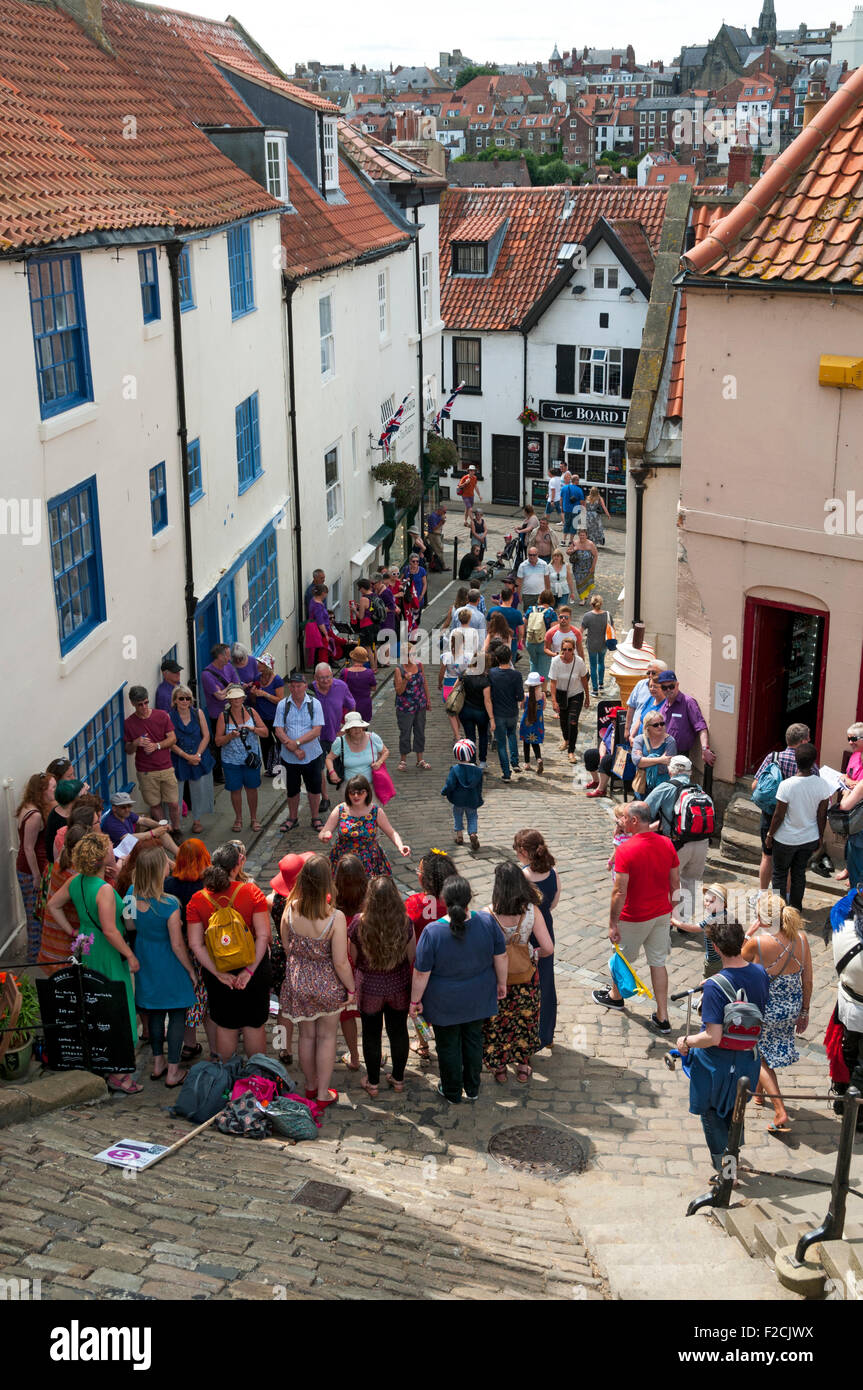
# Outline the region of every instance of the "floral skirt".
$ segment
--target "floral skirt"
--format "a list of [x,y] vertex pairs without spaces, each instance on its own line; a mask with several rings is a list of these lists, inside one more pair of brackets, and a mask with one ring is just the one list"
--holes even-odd
[[540,1048],[539,1028],[540,994],[538,973],[530,983],[509,985],[506,998],[499,1002],[497,1015],[486,1020],[483,1025],[483,1064],[493,1072],[508,1065],[529,1064],[531,1058]]
[[195,1004],[186,1011],[185,1023],[187,1028],[195,1028],[202,1024],[208,1012],[208,997],[199,962],[193,957],[193,966],[195,974]]
[[36,963],[40,948],[42,929],[40,906],[41,888],[36,888],[31,873],[18,871],[17,876],[25,913],[27,938],[26,947],[26,964]]
[[764,1013],[764,1025],[759,1043],[762,1060],[771,1069],[783,1068],[799,1061],[799,1053],[795,1044],[795,1026],[802,1007],[802,975],[798,973],[782,975],[771,979],[768,1000]]

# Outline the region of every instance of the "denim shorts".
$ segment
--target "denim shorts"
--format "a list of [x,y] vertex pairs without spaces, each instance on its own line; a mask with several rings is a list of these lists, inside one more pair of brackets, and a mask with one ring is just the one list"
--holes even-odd
[[223,762],[222,767],[226,788],[229,792],[242,789],[255,789],[261,786],[261,768],[251,768],[244,765],[231,765]]

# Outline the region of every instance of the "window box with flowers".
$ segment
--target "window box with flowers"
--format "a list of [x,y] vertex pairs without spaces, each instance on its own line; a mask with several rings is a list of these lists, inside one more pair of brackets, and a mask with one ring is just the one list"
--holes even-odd
[[532,427],[537,424],[539,417],[537,412],[531,408],[525,407],[518,417],[519,423],[526,427]]

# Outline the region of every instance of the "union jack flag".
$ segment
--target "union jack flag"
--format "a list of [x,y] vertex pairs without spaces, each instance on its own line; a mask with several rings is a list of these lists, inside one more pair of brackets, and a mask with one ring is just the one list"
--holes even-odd
[[450,418],[453,405],[458,395],[464,388],[466,382],[462,381],[453,391],[436,415],[433,423],[430,428],[432,433],[440,434],[442,421]]
[[404,398],[398,408],[387,422],[379,438],[379,445],[384,451],[389,456],[391,441],[401,426],[406,404],[412,394],[410,391]]

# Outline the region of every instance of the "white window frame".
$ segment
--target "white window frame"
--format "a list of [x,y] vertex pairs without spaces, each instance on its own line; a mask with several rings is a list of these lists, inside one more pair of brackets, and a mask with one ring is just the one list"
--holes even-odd
[[379,332],[379,336],[382,341],[388,339],[390,332],[389,314],[388,271],[386,268],[378,272],[377,279],[377,297]]
[[395,397],[394,394],[381,404],[380,410],[381,426],[382,431],[395,413]]
[[[286,204],[290,202],[287,163],[287,137],[285,133],[277,131],[267,131],[265,135],[265,158],[266,180],[267,189],[273,197]],[[274,186],[272,162],[272,146],[275,146],[275,152],[277,168],[275,172],[279,182],[278,192]]]
[[[331,292],[319,297],[319,325],[321,356],[321,375],[322,383],[331,380],[335,375],[335,361],[333,319],[333,296]],[[324,314],[324,304],[328,305],[329,328],[325,333]]]
[[[338,441],[324,451],[324,472],[325,502],[328,532],[332,531],[344,523],[344,513],[340,443]],[[332,459],[334,455],[336,475],[332,481],[327,482],[327,468]]]
[[329,587],[328,602],[331,611],[338,619],[341,602],[341,577],[329,581]]
[[422,314],[424,323],[430,325],[432,321],[432,252],[422,253],[421,262]]
[[[578,352],[576,386],[576,394],[620,398],[623,372],[622,349],[579,346]],[[611,368],[616,368],[618,380],[618,390],[613,392],[608,389]],[[581,390],[582,373],[585,368],[589,368],[588,391]]]
[[339,189],[337,122],[335,118],[324,117],[322,123],[322,134],[319,142],[318,157],[318,168],[319,180],[322,179],[325,192]]

